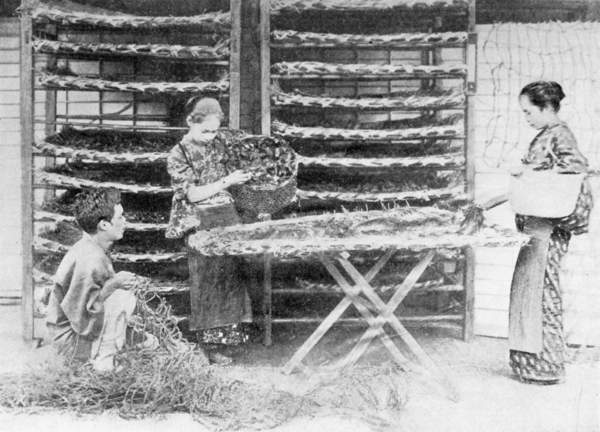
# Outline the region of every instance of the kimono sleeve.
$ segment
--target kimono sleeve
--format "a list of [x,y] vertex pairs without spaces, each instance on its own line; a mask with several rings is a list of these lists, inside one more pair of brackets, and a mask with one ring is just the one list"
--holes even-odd
[[103,324],[103,306],[98,300],[101,290],[106,282],[112,275],[112,267],[109,260],[102,257],[92,255],[87,257],[79,257],[70,261],[66,267],[59,267],[55,277],[55,283],[59,285],[64,295],[60,300],[60,306],[74,331],[81,336],[97,337]]
[[185,198],[189,187],[194,185],[196,180],[196,175],[192,166],[184,154],[182,148],[186,144],[182,142],[172,148],[167,157],[167,171],[171,178],[171,184],[173,188],[175,197],[181,199]]
[[588,161],[578,148],[577,143],[573,135],[569,129],[561,127],[562,128],[557,128],[551,138],[552,157],[553,157],[555,166],[562,171],[581,173],[587,172],[588,168]]

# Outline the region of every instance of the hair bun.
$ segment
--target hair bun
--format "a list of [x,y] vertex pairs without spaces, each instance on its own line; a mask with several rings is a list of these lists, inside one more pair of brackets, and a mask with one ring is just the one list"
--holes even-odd
[[554,94],[554,96],[561,100],[565,98],[565,94],[560,84],[554,81],[550,81],[551,82],[548,82],[549,86],[549,90]]

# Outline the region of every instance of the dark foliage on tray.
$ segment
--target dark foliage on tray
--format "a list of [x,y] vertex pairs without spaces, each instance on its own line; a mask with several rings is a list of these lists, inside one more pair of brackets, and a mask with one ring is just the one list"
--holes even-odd
[[108,181],[130,185],[170,186],[170,178],[164,164],[154,166],[130,164],[126,163],[120,164],[107,164],[103,163],[87,164],[76,162],[45,169],[49,172],[87,180],[102,182]]
[[[124,213],[128,222],[135,223],[167,223],[169,219],[169,212],[171,204],[170,197],[140,195],[130,194],[121,194],[121,199],[124,209]],[[68,190],[55,199],[46,201],[41,207],[42,210],[67,216],[73,216],[73,203],[76,196],[81,191],[77,190]]]
[[50,143],[58,145],[106,152],[119,153],[168,152],[182,137],[184,133],[157,133],[124,131],[89,129],[78,129],[70,127],[65,127],[60,133],[47,137],[46,141]]
[[324,142],[310,141],[294,141],[293,146],[296,152],[304,156],[313,157],[323,156],[328,157],[363,158],[385,158],[425,156],[438,155],[446,153],[459,152],[462,148],[462,143],[451,140],[432,140],[423,144],[422,142],[416,143],[412,143],[408,142],[401,145],[392,145],[380,143],[358,142],[350,142],[346,145],[342,146],[334,145],[324,146]]
[[305,190],[312,190],[326,192],[382,193],[387,192],[398,192],[445,188],[458,184],[461,178],[460,173],[439,171],[419,172],[418,178],[412,173],[395,174],[384,177],[373,175],[374,176],[356,174],[352,176],[330,173],[320,176],[313,173],[309,176],[302,173],[299,177],[299,188]]

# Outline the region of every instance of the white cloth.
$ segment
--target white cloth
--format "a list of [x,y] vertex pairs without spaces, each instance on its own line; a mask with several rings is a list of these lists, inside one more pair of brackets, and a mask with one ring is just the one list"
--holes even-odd
[[100,336],[92,342],[91,363],[95,370],[100,371],[108,371],[113,370],[114,364],[114,357],[124,346],[126,339],[126,333],[127,325],[134,311],[137,302],[136,297],[133,292],[120,289],[116,289],[104,302],[104,315],[103,324]]

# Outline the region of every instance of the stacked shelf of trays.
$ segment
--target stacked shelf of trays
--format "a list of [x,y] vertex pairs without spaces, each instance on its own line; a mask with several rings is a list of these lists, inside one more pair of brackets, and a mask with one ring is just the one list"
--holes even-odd
[[[300,157],[298,180],[299,213],[377,209],[401,206],[441,205],[449,208],[469,197],[467,121],[468,116],[467,75],[468,28],[473,25],[473,2],[461,1],[366,0],[355,2],[336,0],[272,0],[271,5],[271,132],[290,141]],[[473,263],[467,250],[438,251],[437,258],[399,310],[406,322],[462,329],[465,339],[470,336],[472,302],[465,288]],[[280,270],[274,269],[274,289],[274,322],[318,322],[320,318],[277,316],[279,311],[307,310],[313,294],[319,294],[314,303],[323,304],[324,294],[336,295],[333,282],[315,265],[285,263]],[[384,294],[392,291],[417,257],[411,254],[400,254],[389,272],[374,282]],[[374,256],[356,256],[365,265],[374,262]],[[348,323],[356,317],[347,316]]]
[[35,158],[34,187],[45,190],[43,202],[36,202],[33,213],[34,227],[34,282],[36,291],[46,287],[63,255],[81,235],[72,216],[73,198],[83,189],[112,188],[120,190],[128,225],[124,238],[115,245],[111,254],[116,271],[128,270],[150,278],[149,289],[168,298],[176,314],[189,314],[187,261],[184,240],[167,240],[164,236],[172,195],[166,164],[167,152],[178,142],[185,130],[185,113],[194,97],[208,95],[221,100],[224,111],[228,113],[230,12],[213,11],[190,16],[137,16],[70,3],[38,2],[22,7],[22,19],[30,19],[33,32],[30,41],[35,69],[33,80],[36,95],[45,94],[44,134],[36,134],[32,151]]

